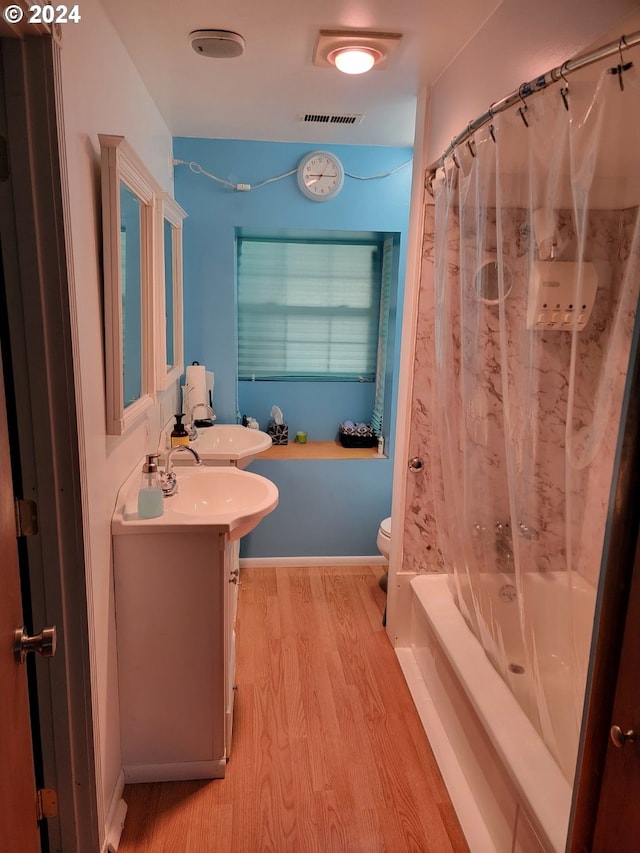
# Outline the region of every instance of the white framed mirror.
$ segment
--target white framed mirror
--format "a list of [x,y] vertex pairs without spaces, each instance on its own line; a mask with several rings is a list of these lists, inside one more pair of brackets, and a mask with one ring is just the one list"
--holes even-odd
[[166,192],[156,201],[156,226],[158,270],[157,298],[158,312],[156,327],[156,389],[164,390],[173,382],[179,379],[184,369],[183,340],[183,282],[182,259],[182,223],[187,214]]
[[106,433],[120,436],[153,405],[155,392],[154,371],[154,234],[155,200],[162,191],[142,162],[122,136],[100,134],[99,138],[101,149],[104,274],[106,403]]

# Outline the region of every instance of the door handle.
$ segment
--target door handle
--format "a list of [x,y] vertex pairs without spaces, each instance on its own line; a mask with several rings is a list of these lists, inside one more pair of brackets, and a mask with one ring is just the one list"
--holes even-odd
[[612,742],[617,748],[621,748],[628,742],[634,743],[637,737],[635,730],[629,730],[625,733],[619,726],[615,725],[610,728],[610,737]]
[[15,630],[13,647],[15,660],[19,663],[24,663],[27,653],[38,652],[43,657],[52,657],[55,655],[57,646],[57,634],[55,626],[45,628],[38,634],[31,636],[28,635],[24,626]]

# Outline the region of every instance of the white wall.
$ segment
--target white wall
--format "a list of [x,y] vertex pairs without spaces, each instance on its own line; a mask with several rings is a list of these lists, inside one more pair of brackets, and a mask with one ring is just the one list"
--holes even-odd
[[80,455],[84,470],[84,524],[89,621],[95,645],[92,661],[93,714],[96,734],[98,802],[102,830],[121,769],[114,611],[111,554],[110,521],[119,487],[146,451],[156,448],[161,425],[175,409],[177,397],[173,388],[159,400],[149,418],[120,438],[105,435],[105,394],[102,304],[100,161],[98,133],[123,134],[165,190],[172,191],[171,135],[98,0],[82,0],[82,23],[63,27],[62,52],[63,95],[75,283],[71,310],[75,307],[74,334],[76,378],[78,393]]
[[427,162],[431,163],[438,159],[454,137],[464,130],[469,123],[482,114],[494,103],[535,78],[579,53],[618,37],[638,25],[638,0],[538,0],[534,3],[529,0],[505,0],[432,87],[430,125],[427,140]]

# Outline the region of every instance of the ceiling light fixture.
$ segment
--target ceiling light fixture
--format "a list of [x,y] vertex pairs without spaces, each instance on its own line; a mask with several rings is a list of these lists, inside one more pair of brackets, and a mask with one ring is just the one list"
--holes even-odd
[[346,74],[360,74],[365,73],[373,68],[380,69],[386,68],[402,37],[399,33],[381,33],[357,30],[320,30],[313,55],[313,64],[319,67],[334,67]]
[[358,74],[365,73],[372,69],[376,63],[380,61],[383,57],[382,53],[371,48],[361,47],[353,47],[351,48],[343,48],[333,51],[328,58],[341,72],[348,74]]

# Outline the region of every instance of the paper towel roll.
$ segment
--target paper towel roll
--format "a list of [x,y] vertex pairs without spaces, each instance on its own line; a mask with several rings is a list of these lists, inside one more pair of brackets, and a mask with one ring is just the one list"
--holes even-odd
[[196,405],[201,404],[207,404],[208,400],[206,378],[206,371],[204,365],[191,365],[186,367],[185,376],[185,398],[189,407],[192,408]]

